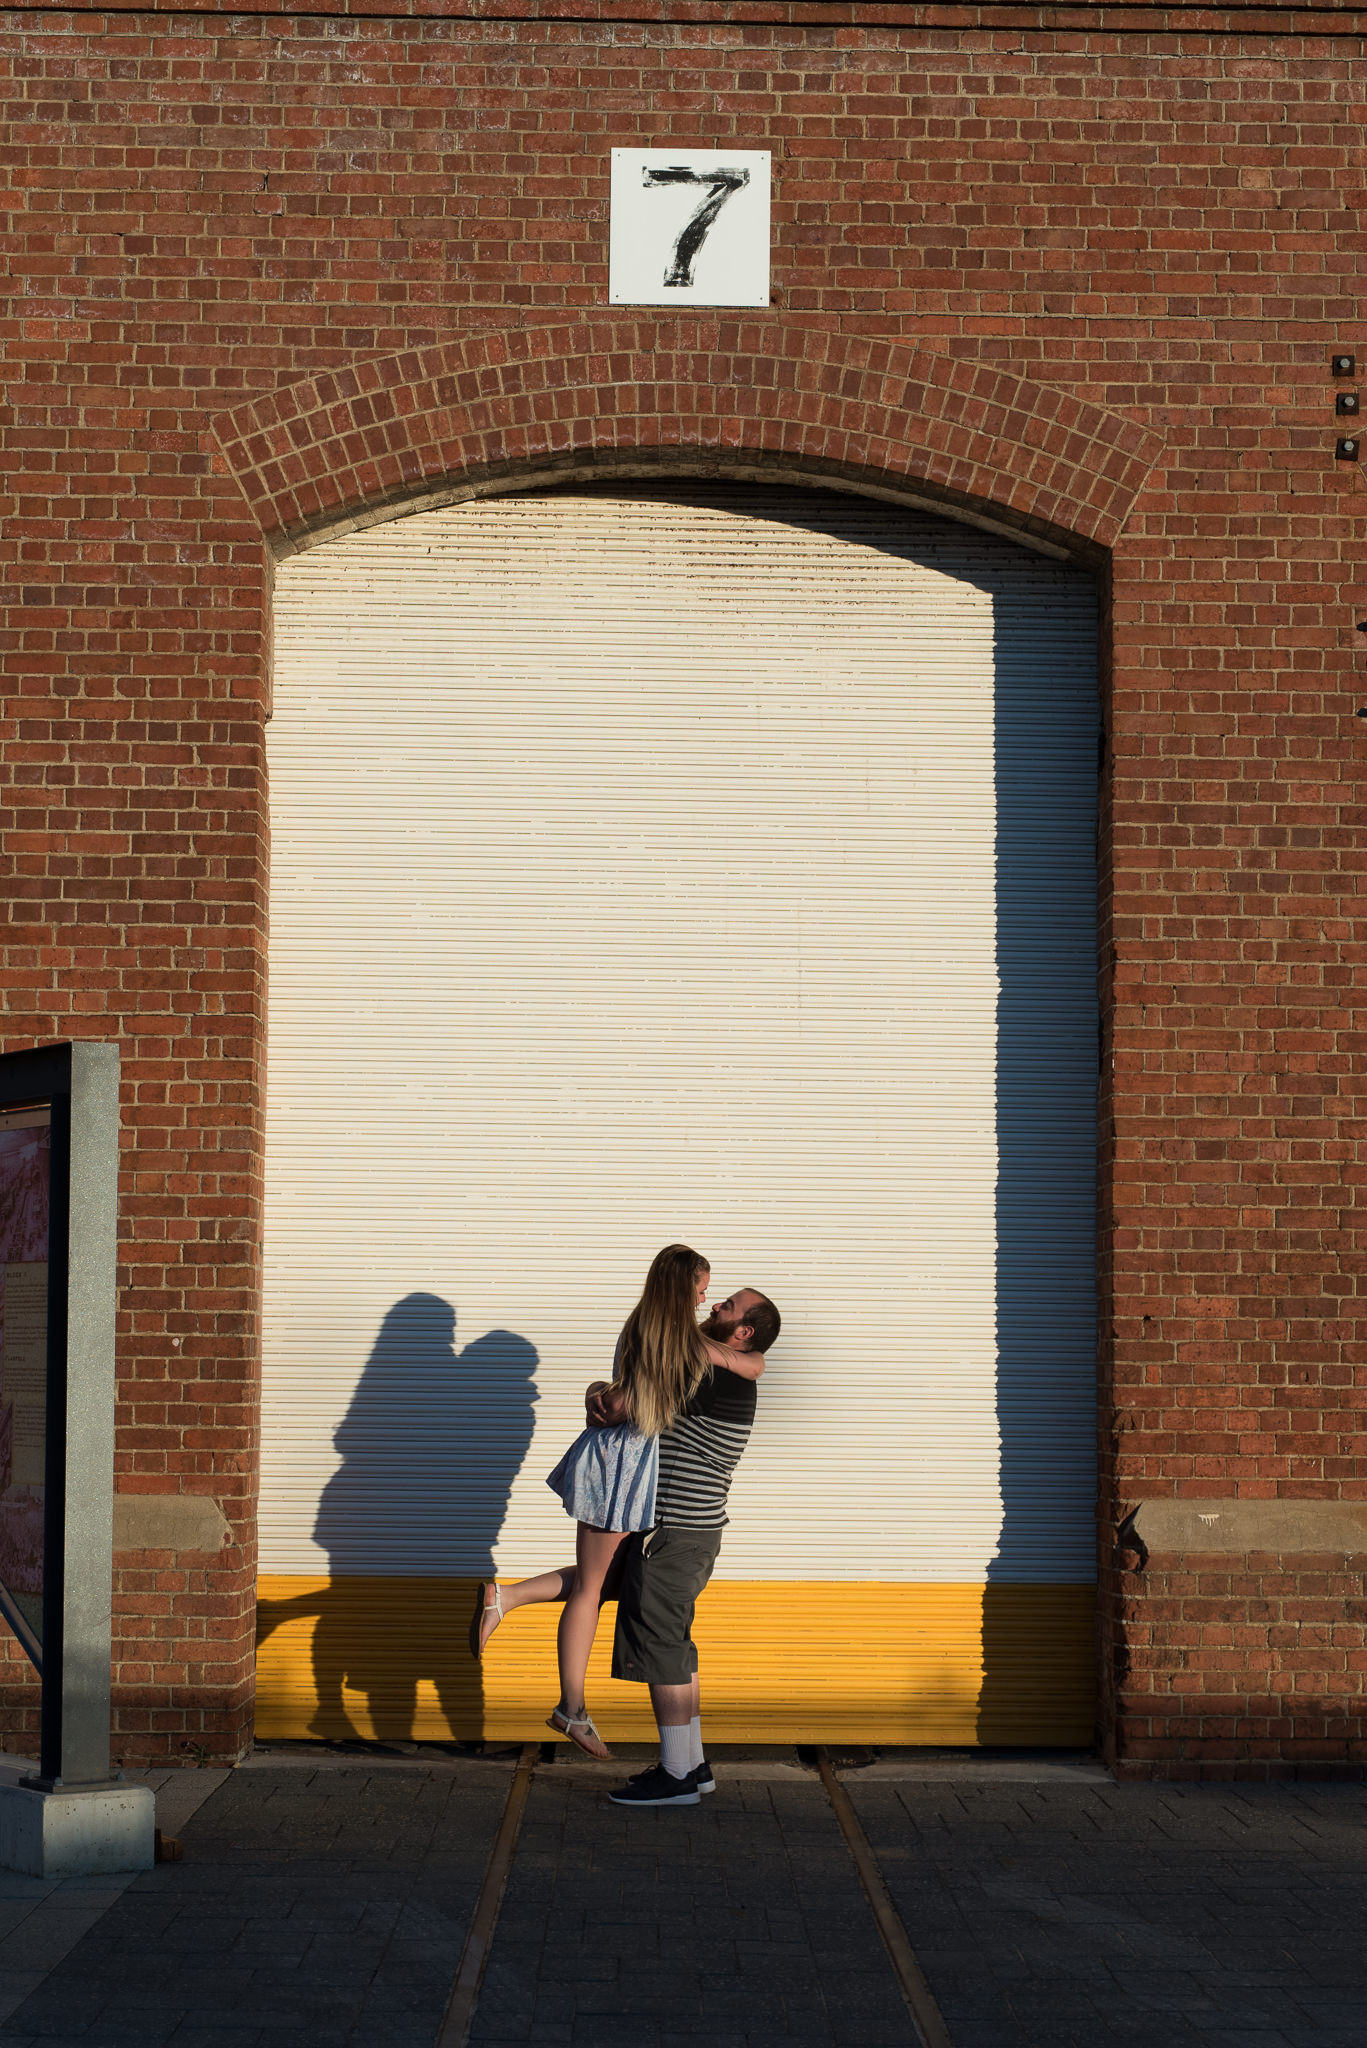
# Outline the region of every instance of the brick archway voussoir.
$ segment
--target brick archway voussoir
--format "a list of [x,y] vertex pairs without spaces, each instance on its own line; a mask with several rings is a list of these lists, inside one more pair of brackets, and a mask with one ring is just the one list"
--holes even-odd
[[648,320],[605,316],[565,326],[517,329],[357,364],[258,397],[214,421],[221,461],[236,478],[272,548],[282,556],[330,533],[469,489],[483,491],[558,475],[788,471],[930,503],[994,526],[1093,553],[1111,548],[1163,445],[1152,431],[1052,387],[985,365],[891,343],[739,319]]

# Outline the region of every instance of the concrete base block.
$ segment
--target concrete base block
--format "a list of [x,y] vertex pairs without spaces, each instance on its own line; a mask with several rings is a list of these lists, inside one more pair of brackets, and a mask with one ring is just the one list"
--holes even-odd
[[0,1784],[0,1868],[47,1879],[132,1872],[153,1868],[155,1848],[155,1798],[149,1786],[117,1784],[91,1789],[45,1792],[13,1784]]

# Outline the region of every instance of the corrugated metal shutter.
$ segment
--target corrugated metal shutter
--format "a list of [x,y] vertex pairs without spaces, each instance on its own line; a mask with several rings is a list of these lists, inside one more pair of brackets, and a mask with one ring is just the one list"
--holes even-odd
[[570,1529],[543,1476],[580,1425],[582,1384],[608,1369],[614,1336],[656,1248],[681,1237],[710,1256],[718,1294],[745,1283],[772,1293],[786,1318],[734,1495],[719,1577],[757,1585],[854,1581],[961,1588],[1084,1586],[1092,1577],[1096,677],[1094,592],[1085,573],[981,532],[854,497],[752,487],[657,486],[502,497],[402,519],[323,545],[283,566],[277,588],[262,1568],[277,1603],[307,1581],[518,1576],[568,1554]]

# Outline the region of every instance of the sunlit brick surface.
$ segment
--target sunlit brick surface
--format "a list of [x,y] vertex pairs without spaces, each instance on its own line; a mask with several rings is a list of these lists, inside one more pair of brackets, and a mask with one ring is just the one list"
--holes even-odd
[[[9,191],[4,338],[5,763],[10,873],[6,1042],[117,1035],[126,1065],[118,1484],[128,1492],[202,1491],[224,1502],[235,1540],[220,1556],[122,1554],[116,1591],[118,1750],[133,1758],[238,1751],[250,1726],[266,888],[263,722],[269,697],[268,549],[467,487],[618,470],[793,475],[888,491],[1075,546],[1109,575],[1102,855],[1102,1567],[1110,1571],[1113,1525],[1138,1499],[1171,1493],[1362,1497],[1362,1336],[1350,1220],[1362,1172],[1350,1101],[1361,835],[1355,829],[1364,488],[1360,463],[1336,461],[1331,352],[1367,348],[1360,322],[1361,11],[1075,9],[1054,29],[1031,10],[703,5],[704,19],[472,19],[440,3],[420,17],[24,9],[0,18]],[[1254,1557],[1106,1579],[1101,1674],[1126,1767],[1180,1771],[1358,1765],[1364,1613],[1342,1559]],[[767,314],[612,317],[605,308],[609,148],[735,144],[774,151],[774,305]],[[34,1693],[13,1650],[0,1719],[31,1732]]]

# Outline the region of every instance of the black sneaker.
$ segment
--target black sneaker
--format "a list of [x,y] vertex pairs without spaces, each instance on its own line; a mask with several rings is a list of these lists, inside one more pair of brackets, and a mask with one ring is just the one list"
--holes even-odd
[[716,1782],[710,1761],[704,1758],[702,1762],[692,1773],[693,1780],[699,1793],[705,1795],[716,1791]]
[[611,1802],[632,1806],[695,1805],[699,1803],[699,1789],[693,1772],[681,1779],[675,1777],[659,1764],[651,1769],[632,1778],[622,1787],[608,1794]]

